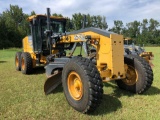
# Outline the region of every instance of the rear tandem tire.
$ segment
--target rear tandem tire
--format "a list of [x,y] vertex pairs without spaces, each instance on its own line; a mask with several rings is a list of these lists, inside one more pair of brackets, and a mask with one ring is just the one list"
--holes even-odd
[[21,71],[21,56],[22,52],[17,52],[15,56],[15,66],[17,71]]
[[73,58],[65,64],[65,65],[62,72],[62,83],[64,91],[65,96],[69,104],[76,110],[83,113],[89,113],[97,108],[101,102],[103,94],[103,87],[102,80],[98,71],[95,65],[89,59],[81,57],[75,57]]
[[32,72],[33,67],[32,60],[30,53],[26,52],[23,52],[21,55],[21,70],[23,74],[31,74]]
[[128,66],[127,72],[126,77],[127,75],[126,79],[122,80],[118,80],[116,81],[118,86],[119,86],[119,88],[126,90],[131,92],[140,94],[143,93],[151,87],[153,80],[153,72],[149,64],[142,58],[138,56],[134,55],[126,55],[124,59],[125,64],[129,65]]

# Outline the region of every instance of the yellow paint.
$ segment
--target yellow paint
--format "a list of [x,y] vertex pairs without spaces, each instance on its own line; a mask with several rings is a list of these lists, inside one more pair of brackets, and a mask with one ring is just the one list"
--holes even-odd
[[[111,34],[110,37],[105,36],[95,33],[91,31],[87,31],[89,32],[85,32],[71,35],[65,36],[63,37],[59,43],[59,44],[63,43],[80,42],[87,41],[83,38],[85,38],[85,36],[90,35],[91,37],[91,41],[96,41],[97,44],[92,44],[92,46],[93,46],[97,49],[97,53],[96,57],[97,61],[97,67],[103,80],[109,81],[110,80],[121,79],[125,78],[125,74],[124,59],[124,55],[123,40],[123,36],[121,35],[115,34]],[[75,36],[79,36],[79,37],[75,39]]]
[[133,67],[129,65],[128,66],[126,73],[126,77],[127,78],[123,79],[123,82],[127,85],[134,85],[138,80],[138,75],[137,70]]
[[[26,36],[23,40],[23,51],[26,52],[30,53],[32,59],[33,67],[34,69],[36,66],[36,53],[34,53],[32,42],[32,40],[29,40],[28,36]],[[40,60],[41,63],[44,64],[46,63],[46,57],[41,54],[40,57],[41,57]],[[58,51],[53,51],[53,53],[57,52]]]
[[68,76],[67,80],[68,88],[70,94],[74,100],[80,100],[82,98],[83,94],[83,86],[82,81],[80,77],[76,72],[72,71],[71,71]]
[[[39,14],[37,15],[33,15],[27,18],[27,21],[31,21],[35,18],[40,17],[38,16],[46,17],[48,16]],[[66,18],[54,16],[50,16],[50,18],[55,19],[66,19]]]
[[27,35],[23,40],[23,51],[26,52],[32,53],[33,52],[33,48],[32,41],[29,41],[29,39]]
[[[101,77],[108,80],[117,79],[123,78],[125,76],[124,65],[124,59],[123,52],[124,54],[123,43],[123,36],[115,34],[111,34],[110,37],[110,38],[103,36],[102,35],[100,39],[100,43],[97,47],[97,66],[106,65],[106,67],[104,68],[99,67],[99,69],[100,73],[103,73],[103,74],[101,74]],[[106,74],[104,74],[105,71],[106,71]],[[109,73],[111,74],[108,74]]]
[[147,62],[148,62],[153,59],[154,56],[152,52],[144,52],[139,55],[139,56],[144,58],[144,60],[145,58]]

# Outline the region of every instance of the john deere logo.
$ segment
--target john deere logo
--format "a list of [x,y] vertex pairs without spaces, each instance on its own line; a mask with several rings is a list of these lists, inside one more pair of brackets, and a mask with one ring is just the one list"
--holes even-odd
[[81,34],[78,34],[74,36],[74,40],[79,40],[77,39],[81,40],[84,40],[85,42],[85,36]]
[[80,39],[79,38],[79,35],[75,35],[74,38],[76,40]]

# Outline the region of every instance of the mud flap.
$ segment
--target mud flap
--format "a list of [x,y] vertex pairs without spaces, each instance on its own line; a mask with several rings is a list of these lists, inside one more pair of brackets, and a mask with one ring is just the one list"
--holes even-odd
[[61,78],[62,72],[60,72],[58,73],[53,75],[47,78],[47,79],[44,85],[44,91],[46,95],[47,95],[53,92],[56,87],[58,87],[58,84],[59,86],[62,82]]

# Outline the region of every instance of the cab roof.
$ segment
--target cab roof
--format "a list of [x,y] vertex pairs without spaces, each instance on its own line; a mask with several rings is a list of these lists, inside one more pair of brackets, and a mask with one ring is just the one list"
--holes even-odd
[[123,39],[127,41],[128,40],[132,40],[132,38],[128,37],[127,37]]
[[[45,15],[40,14],[36,15],[33,15],[27,18],[27,22],[28,20],[29,22],[33,20],[33,19],[41,16],[42,17],[48,17]],[[50,18],[60,20],[66,20],[66,18],[54,16],[50,16]]]

